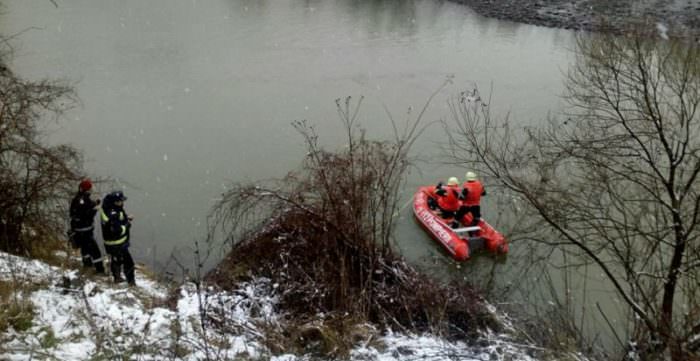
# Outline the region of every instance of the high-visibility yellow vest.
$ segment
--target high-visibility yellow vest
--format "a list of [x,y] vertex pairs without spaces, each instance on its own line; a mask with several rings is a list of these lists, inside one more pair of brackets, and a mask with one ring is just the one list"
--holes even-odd
[[[100,212],[101,222],[103,226],[103,232],[104,244],[111,246],[120,245],[126,242],[128,236],[127,229],[126,225],[122,225],[120,234],[118,235],[116,239],[107,239],[112,235],[106,235],[105,229],[109,229],[106,226],[109,221],[109,217],[105,213],[103,208],[100,208]],[[119,220],[124,222],[124,212],[119,211]]]

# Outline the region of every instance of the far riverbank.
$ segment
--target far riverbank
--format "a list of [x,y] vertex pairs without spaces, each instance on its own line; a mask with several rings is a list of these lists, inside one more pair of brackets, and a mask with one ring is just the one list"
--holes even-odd
[[478,13],[483,16],[504,20],[549,27],[589,31],[598,31],[618,33],[632,23],[646,20],[653,24],[660,24],[665,28],[671,28],[677,32],[681,32],[695,39],[700,39],[700,0],[541,0],[452,0],[468,6]]

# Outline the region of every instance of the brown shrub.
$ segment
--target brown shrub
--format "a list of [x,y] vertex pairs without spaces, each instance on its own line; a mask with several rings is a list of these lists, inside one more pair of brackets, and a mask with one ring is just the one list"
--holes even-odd
[[[267,277],[277,284],[281,308],[295,319],[290,325],[303,325],[323,313],[332,325],[350,315],[359,322],[367,321],[386,327],[414,332],[429,332],[460,339],[474,335],[483,328],[499,329],[498,323],[484,306],[482,297],[470,286],[456,283],[442,284],[418,272],[393,255],[374,259],[376,263],[371,283],[366,282],[369,258],[356,252],[350,258],[358,263],[345,269],[357,270],[340,275],[327,235],[309,226],[308,220],[301,215],[291,214],[276,221],[275,225],[251,240],[237,244],[222,263],[207,275],[206,281],[230,290],[235,288],[238,282],[248,280],[252,275]],[[341,296],[339,277],[345,277],[347,303],[336,299]],[[359,300],[371,298],[372,302],[364,303]]]
[[465,285],[443,285],[417,272],[394,253],[392,245],[395,222],[405,172],[411,164],[408,151],[421,131],[417,120],[389,141],[370,141],[355,123],[358,108],[350,109],[349,98],[344,105],[338,102],[338,109],[349,144],[334,153],[320,147],[313,127],[304,122],[296,122],[295,126],[305,141],[308,154],[299,171],[291,173],[280,182],[259,182],[248,185],[237,185],[227,192],[213,210],[210,237],[215,238],[220,234],[231,244],[232,250],[221,264],[206,276],[206,280],[228,289],[235,288],[236,283],[251,276],[263,276],[271,279],[280,297],[280,306],[288,317],[282,333],[292,339],[300,332],[315,340],[312,347],[325,356],[333,356],[348,350],[353,338],[350,325],[372,322],[383,328],[393,328],[417,333],[429,332],[463,340],[483,327],[498,328],[496,321],[486,310],[477,292]]
[[75,98],[71,88],[58,82],[44,81],[24,81],[5,66],[10,55],[6,40],[0,39],[0,250],[28,256],[42,255],[49,244],[56,244],[47,241],[62,237],[68,200],[75,184],[81,164],[80,154],[74,147],[66,145],[48,145],[45,139],[47,128],[43,122],[48,117],[56,118],[74,103]]

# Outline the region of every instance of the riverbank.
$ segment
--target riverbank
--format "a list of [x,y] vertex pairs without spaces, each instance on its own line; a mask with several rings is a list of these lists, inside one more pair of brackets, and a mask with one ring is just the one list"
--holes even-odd
[[646,20],[653,24],[659,24],[664,28],[672,28],[674,32],[684,33],[697,39],[700,34],[700,0],[540,0],[452,0],[468,6],[480,15],[493,18],[548,27],[590,31],[598,31],[618,33],[633,23]]
[[[288,340],[268,337],[277,334],[289,316],[280,311],[278,285],[265,278],[257,278],[237,284],[227,291],[191,282],[174,285],[165,285],[150,278],[146,269],[137,266],[137,288],[111,284],[108,278],[77,270],[77,262],[71,258],[65,267],[52,266],[40,261],[0,253],[0,356],[0,360],[51,359],[70,360],[107,359],[186,360],[215,360],[228,359],[293,361],[324,358],[315,353],[322,339],[323,315],[308,320],[302,334],[286,335]],[[381,330],[369,325],[357,327],[352,348],[347,355],[347,359],[387,361],[407,359],[448,360],[456,358],[469,361],[500,359],[531,361],[550,358],[531,357],[532,353],[547,354],[542,348],[515,343],[510,335],[512,329],[505,317],[498,315],[507,332],[484,331],[477,342],[468,344],[462,341],[450,342],[438,336]],[[293,353],[278,346],[291,343],[307,345]],[[563,359],[584,360],[573,352]]]

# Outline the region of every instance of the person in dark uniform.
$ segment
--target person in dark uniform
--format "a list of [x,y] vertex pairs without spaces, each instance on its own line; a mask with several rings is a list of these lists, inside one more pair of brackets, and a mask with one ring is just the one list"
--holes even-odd
[[105,196],[100,214],[102,233],[106,252],[110,255],[110,267],[115,283],[125,282],[121,275],[123,269],[126,280],[130,286],[135,286],[134,262],[132,257],[129,252],[130,232],[132,217],[126,214],[124,207],[124,202],[127,198],[122,191],[113,191]]
[[78,191],[71,202],[69,211],[70,219],[70,235],[73,243],[80,248],[83,266],[86,268],[94,267],[97,273],[104,274],[104,267],[101,253],[94,237],[94,217],[100,203],[100,199],[94,200],[91,197],[92,181],[87,177],[79,183]]

